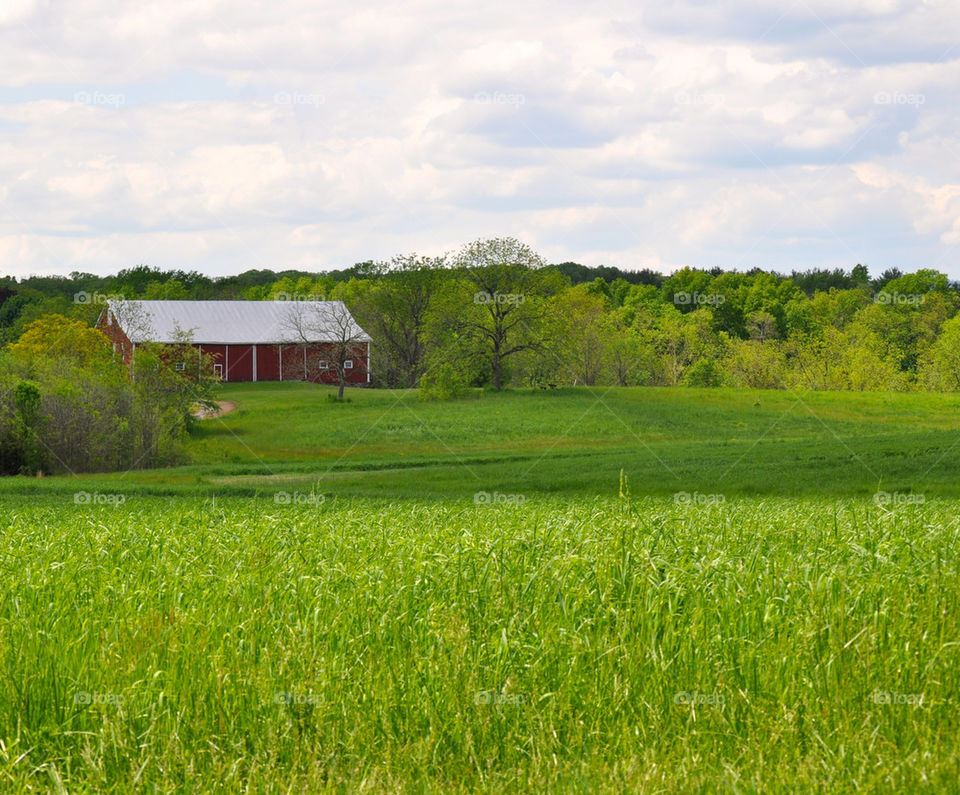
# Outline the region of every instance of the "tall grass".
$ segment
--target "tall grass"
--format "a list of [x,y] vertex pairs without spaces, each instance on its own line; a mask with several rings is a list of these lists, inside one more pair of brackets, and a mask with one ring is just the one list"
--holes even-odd
[[739,500],[717,505],[677,505],[665,499],[530,500],[521,505],[350,501],[285,506],[258,499],[132,498],[122,505],[75,506],[56,497],[5,499],[0,511],[0,567],[0,790],[159,791],[471,790],[596,789],[767,791],[950,788],[960,779],[957,702],[960,638],[957,500],[886,509],[864,500]]

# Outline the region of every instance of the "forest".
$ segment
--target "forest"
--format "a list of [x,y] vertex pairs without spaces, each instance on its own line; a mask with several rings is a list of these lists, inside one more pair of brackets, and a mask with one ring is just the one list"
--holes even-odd
[[894,268],[872,277],[866,265],[780,273],[755,267],[744,271],[687,267],[666,275],[647,269],[592,268],[576,263],[549,264],[531,248],[514,238],[480,239],[444,257],[406,255],[321,273],[292,270],[250,270],[235,276],[212,278],[197,272],[140,266],[103,277],[75,272],[66,277],[0,278],[0,341],[10,349],[35,322],[53,313],[91,327],[108,299],[343,300],[374,340],[373,385],[382,387],[418,389],[424,398],[449,398],[470,387],[637,386],[722,386],[765,389],[956,391],[960,386],[960,286],[934,268],[907,273]]

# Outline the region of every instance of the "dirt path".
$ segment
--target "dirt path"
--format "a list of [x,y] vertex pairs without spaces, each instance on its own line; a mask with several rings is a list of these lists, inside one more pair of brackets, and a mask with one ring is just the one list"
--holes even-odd
[[194,417],[201,420],[208,419],[217,418],[235,411],[236,404],[230,401],[217,401],[218,409],[214,411],[199,410],[194,413]]

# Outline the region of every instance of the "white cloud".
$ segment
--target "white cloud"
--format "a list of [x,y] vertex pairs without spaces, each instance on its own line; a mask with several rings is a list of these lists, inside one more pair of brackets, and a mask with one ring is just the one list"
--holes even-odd
[[335,267],[403,252],[440,253],[483,235],[517,235],[554,260],[665,268],[685,264],[790,267],[868,263],[875,269],[940,265],[960,277],[952,261],[960,240],[960,141],[956,138],[960,64],[952,50],[960,25],[947,0],[811,0],[779,7],[754,0],[633,4],[624,2],[457,5],[424,0],[397,5],[358,3],[347,9],[297,0],[278,6],[221,0],[122,4],[107,0],[79,0],[62,7],[41,0],[10,0],[0,11],[0,263],[3,273],[109,271],[141,263],[227,273],[250,267]]

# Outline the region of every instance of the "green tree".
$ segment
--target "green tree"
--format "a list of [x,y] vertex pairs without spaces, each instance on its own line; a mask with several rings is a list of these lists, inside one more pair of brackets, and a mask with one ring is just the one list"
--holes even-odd
[[677,271],[664,281],[661,290],[664,301],[671,303],[684,313],[692,312],[704,306],[715,293],[712,286],[715,277],[707,272],[687,267]]
[[760,342],[772,339],[776,339],[779,335],[776,317],[769,313],[761,310],[752,312],[747,317],[747,331],[750,339]]
[[784,353],[779,340],[767,341],[731,339],[723,356],[721,367],[730,385],[744,388],[767,389],[783,389],[786,382],[786,366]]
[[604,338],[607,367],[612,383],[618,386],[627,386],[648,383],[655,368],[653,361],[655,355],[652,348],[644,344],[640,334],[632,324],[636,314],[634,309],[628,308],[608,313],[600,320],[601,332]]
[[719,338],[713,330],[712,315],[708,309],[700,309],[688,314],[682,314],[677,310],[669,309],[658,317],[647,316],[648,325],[640,331],[641,339],[657,353],[654,362],[655,369],[651,377],[652,383],[659,385],[674,386],[681,384],[688,368],[696,361],[717,356],[720,351]]
[[14,357],[23,361],[28,361],[41,357],[67,358],[82,366],[97,361],[102,362],[110,359],[112,351],[110,342],[106,336],[78,320],[71,319],[59,314],[48,314],[34,321],[27,326],[18,341],[8,346],[8,350]]
[[943,323],[938,337],[924,354],[921,372],[921,382],[926,388],[939,391],[960,392],[960,314]]
[[551,303],[553,329],[549,335],[556,342],[553,349],[557,357],[561,379],[568,383],[592,386],[599,382],[605,370],[608,348],[608,330],[604,325],[607,297],[605,292],[596,290],[593,282],[566,289],[557,295]]
[[154,281],[149,282],[144,293],[144,300],[186,300],[190,298],[189,292],[181,281],[174,279],[168,279],[166,282]]
[[14,399],[16,409],[14,427],[14,444],[20,450],[21,466],[20,471],[24,474],[34,474],[43,470],[45,458],[38,433],[43,419],[41,415],[41,391],[39,385],[32,381],[22,380],[15,386]]
[[432,258],[413,255],[395,258],[375,275],[364,279],[353,278],[335,287],[334,297],[345,301],[351,308],[359,323],[373,338],[375,352],[374,365],[378,381],[392,387],[414,388],[427,370],[427,327],[434,302],[442,281],[447,275],[444,258]]
[[509,359],[524,351],[547,351],[548,300],[566,285],[565,277],[557,271],[544,269],[543,260],[530,248],[513,237],[478,241],[465,247],[457,257],[457,271],[461,288],[455,293],[452,303],[448,300],[444,307],[444,320],[455,332],[489,367],[494,388],[500,390],[504,383],[504,366]]

